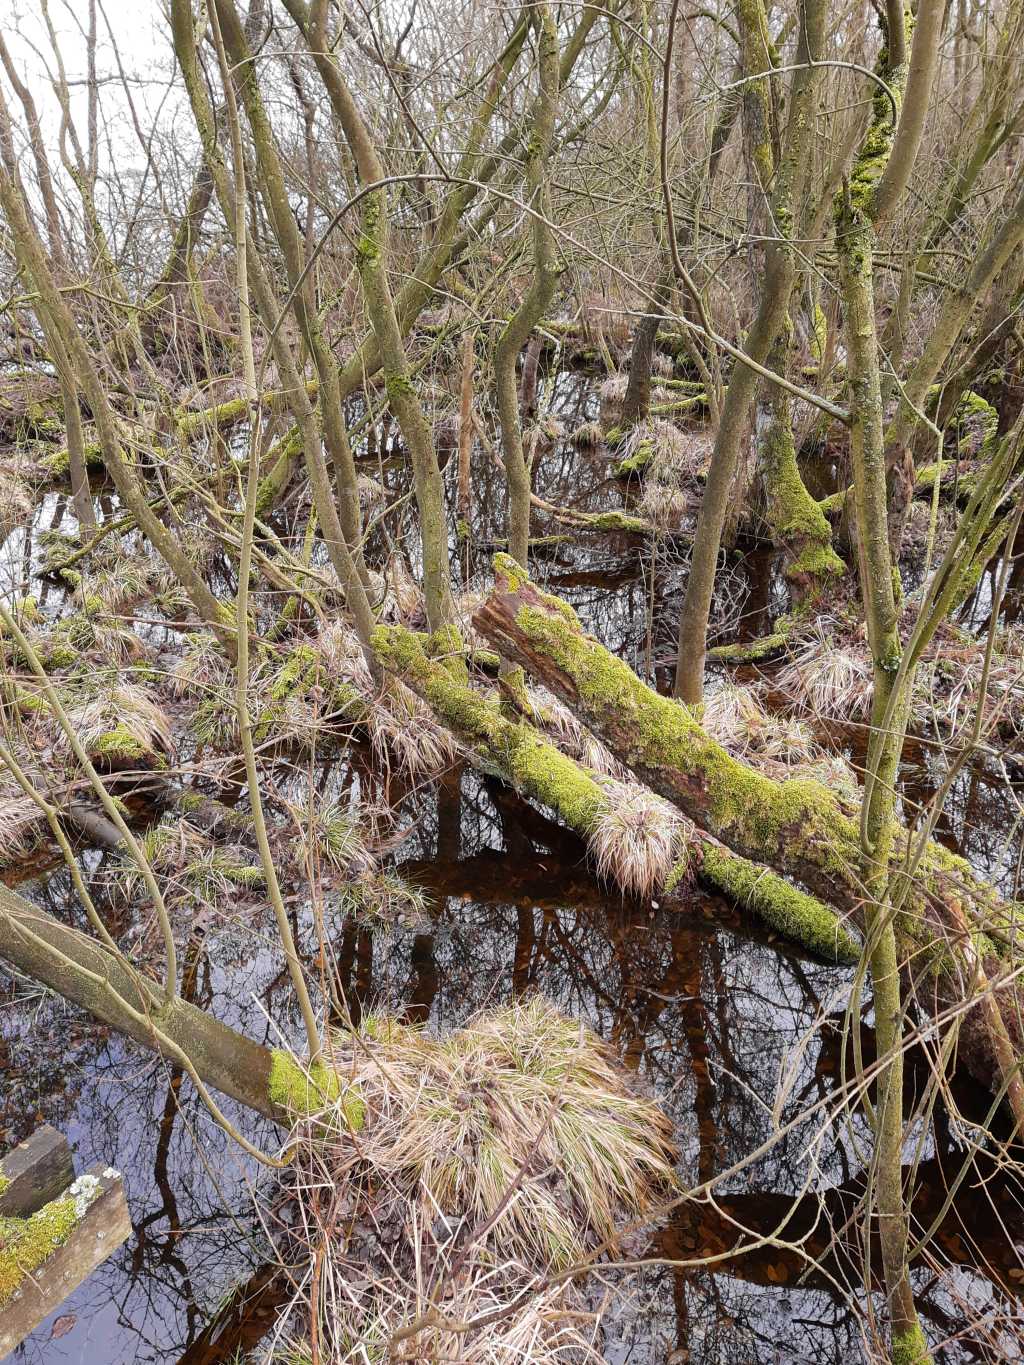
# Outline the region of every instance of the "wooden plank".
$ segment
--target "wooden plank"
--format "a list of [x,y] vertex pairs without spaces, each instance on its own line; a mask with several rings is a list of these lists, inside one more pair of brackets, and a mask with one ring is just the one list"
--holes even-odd
[[0,1160],[0,1216],[26,1217],[61,1194],[72,1183],[74,1176],[71,1150],[66,1138],[49,1125],[44,1125]]
[[132,1231],[121,1176],[97,1164],[85,1174],[99,1181],[99,1192],[91,1201],[64,1244],[56,1248],[20,1285],[0,1312],[0,1360],[12,1351],[48,1316],[106,1259],[128,1238]]

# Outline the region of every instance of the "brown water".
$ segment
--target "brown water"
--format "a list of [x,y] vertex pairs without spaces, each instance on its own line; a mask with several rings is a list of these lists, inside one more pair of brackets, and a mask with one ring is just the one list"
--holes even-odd
[[[396,858],[398,870],[431,895],[429,926],[368,928],[345,918],[327,926],[340,984],[352,1013],[381,1009],[448,1030],[483,1006],[536,990],[607,1038],[674,1119],[683,1182],[696,1185],[758,1148],[784,1120],[829,1097],[844,1063],[840,1026],[852,973],[810,961],[699,891],[679,913],[623,901],[589,874],[580,842],[498,785],[466,769],[406,799],[417,827]],[[225,1362],[265,1333],[287,1288],[274,1268],[275,1251],[253,1208],[275,1209],[275,1188],[212,1124],[187,1082],[28,983],[0,976],[0,1148],[49,1121],[71,1138],[79,1168],[99,1159],[124,1171],[134,1234],[58,1311],[12,1358],[44,1364],[109,1365]],[[606,1325],[605,1354],[612,1362],[815,1362],[820,1365],[866,1359],[863,1272],[850,1247],[867,1143],[863,1117],[824,1127],[820,1105],[815,1117],[774,1142],[764,1156],[720,1186],[715,1206],[684,1204],[650,1242],[649,1254],[672,1260],[719,1257],[712,1268],[655,1267],[634,1278]],[[921,1314],[936,1343],[959,1333],[968,1306],[984,1326],[942,1350],[943,1361],[1018,1359],[1024,1352],[1020,1259],[1024,1238],[1019,1191],[979,1161],[945,1218],[929,1258],[913,1272]],[[653,553],[624,537],[580,537],[538,555],[539,575],[575,605],[590,630],[642,672],[652,657],[666,682],[685,553],[666,541]],[[234,924],[226,914],[188,941],[185,978],[194,1001],[268,1045],[302,1037],[269,920]],[[938,835],[1007,886],[1014,878],[1020,842],[1005,844],[1016,811],[1003,785],[969,769],[954,788]],[[770,557],[733,558],[718,625],[724,636],[760,634],[779,600]],[[606,480],[607,463],[560,446],[542,460],[537,486],[543,497],[595,507],[621,505],[621,489]],[[920,1227],[931,1223],[964,1156],[964,1131],[940,1120],[926,1142],[913,1211]],[[19,888],[68,923],[84,922],[65,871],[58,869]],[[485,467],[476,490],[475,531],[481,541],[501,535],[501,477]],[[917,746],[904,771],[908,798],[923,800],[941,780],[941,761],[927,746]],[[323,800],[353,784],[374,785],[358,751],[314,775]],[[32,574],[33,540],[18,533],[5,548],[4,569],[13,578]],[[788,1241],[803,1239],[804,1256],[769,1245],[730,1257],[738,1239],[767,1238],[785,1221]],[[556,398],[570,426],[589,414],[586,389],[566,379]],[[980,1118],[988,1100],[969,1085],[957,1084],[962,1114]],[[300,895],[296,911],[303,947],[313,948],[312,924]],[[275,1135],[229,1107],[252,1138],[273,1145]],[[85,851],[86,872],[101,881],[108,855]],[[67,516],[66,506],[51,498],[40,511],[41,524]],[[782,1078],[788,1098],[778,1114],[771,1109]],[[865,1045],[870,1054],[870,1004],[864,1003]],[[652,599],[656,635],[645,638]],[[282,784],[299,780],[282,766]]]

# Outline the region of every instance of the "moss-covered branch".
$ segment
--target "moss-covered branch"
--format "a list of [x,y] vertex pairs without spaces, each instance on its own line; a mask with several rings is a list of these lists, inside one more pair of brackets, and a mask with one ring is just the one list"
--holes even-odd
[[[439,720],[458,736],[478,766],[507,782],[521,795],[551,809],[561,821],[584,839],[589,839],[613,800],[597,776],[560,750],[528,722],[509,720],[498,703],[475,691],[464,678],[427,653],[419,636],[398,627],[377,627],[372,640],[378,660],[429,703]],[[793,886],[768,869],[730,851],[698,828],[689,833],[697,875],[784,937],[829,960],[852,961],[858,956],[857,944],[840,917],[815,898]],[[670,890],[660,899],[663,905],[673,904]]]

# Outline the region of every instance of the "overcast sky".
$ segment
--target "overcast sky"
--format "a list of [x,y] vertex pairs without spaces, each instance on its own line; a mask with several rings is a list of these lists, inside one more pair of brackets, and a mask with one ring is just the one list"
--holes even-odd
[[[180,91],[168,88],[172,69],[168,22],[162,0],[98,0],[97,74],[101,80],[101,118],[113,147],[129,156],[142,155],[128,116],[128,107],[115,54],[115,45],[144,131],[148,132],[157,116],[164,117],[179,105]],[[42,117],[47,143],[55,141],[59,128],[59,108],[49,80],[57,67],[38,0],[0,0],[4,13],[3,33],[22,76],[30,87]],[[88,20],[86,0],[48,0],[50,19],[57,34],[67,78],[72,87],[73,116],[85,141],[85,92],[78,83],[86,78],[86,43],[82,30]],[[16,105],[12,112],[18,122]]]

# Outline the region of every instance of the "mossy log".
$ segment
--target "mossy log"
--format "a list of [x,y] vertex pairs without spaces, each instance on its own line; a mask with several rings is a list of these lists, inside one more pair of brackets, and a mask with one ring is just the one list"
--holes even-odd
[[[430,705],[439,720],[457,735],[478,767],[510,784],[519,794],[552,809],[561,821],[584,838],[589,838],[613,800],[596,775],[557,748],[529,723],[507,718],[499,704],[472,689],[464,676],[428,654],[418,636],[400,627],[381,627],[374,631],[373,646],[378,660]],[[690,835],[688,853],[699,876],[785,937],[829,960],[856,961],[858,946],[842,920],[822,903],[761,866],[733,852],[698,828]],[[683,897],[673,897],[671,884],[658,899],[663,906],[683,905]],[[676,883],[687,869],[685,864],[674,878]]]
[[[731,756],[704,731],[691,708],[655,693],[623,662],[586,634],[569,605],[539,590],[513,560],[499,554],[494,588],[472,622],[505,658],[520,665],[550,688],[637,776],[736,854],[790,877],[863,928],[867,865],[861,849],[858,823],[820,782],[797,778],[777,782]],[[937,1016],[950,1011],[963,1015],[958,1052],[976,1079],[998,1090],[1003,1081],[1014,1087],[1014,1068],[1024,1049],[1024,995],[1013,981],[1013,931],[1021,924],[1019,907],[1004,902],[964,861],[934,842],[927,844],[910,885],[903,885],[904,838],[894,853],[893,890],[905,898],[895,923],[900,952],[919,1002]]]
[[271,1097],[271,1077],[276,1055],[196,1007],[177,998],[169,1008],[162,1005],[160,986],[139,972],[132,972],[96,941],[63,924],[10,889],[0,886],[0,957],[124,1035],[161,1054],[163,1050],[153,1030],[139,1023],[124,1006],[148,1016],[164,1035],[187,1052],[205,1083],[265,1116],[288,1123],[287,1116]]

